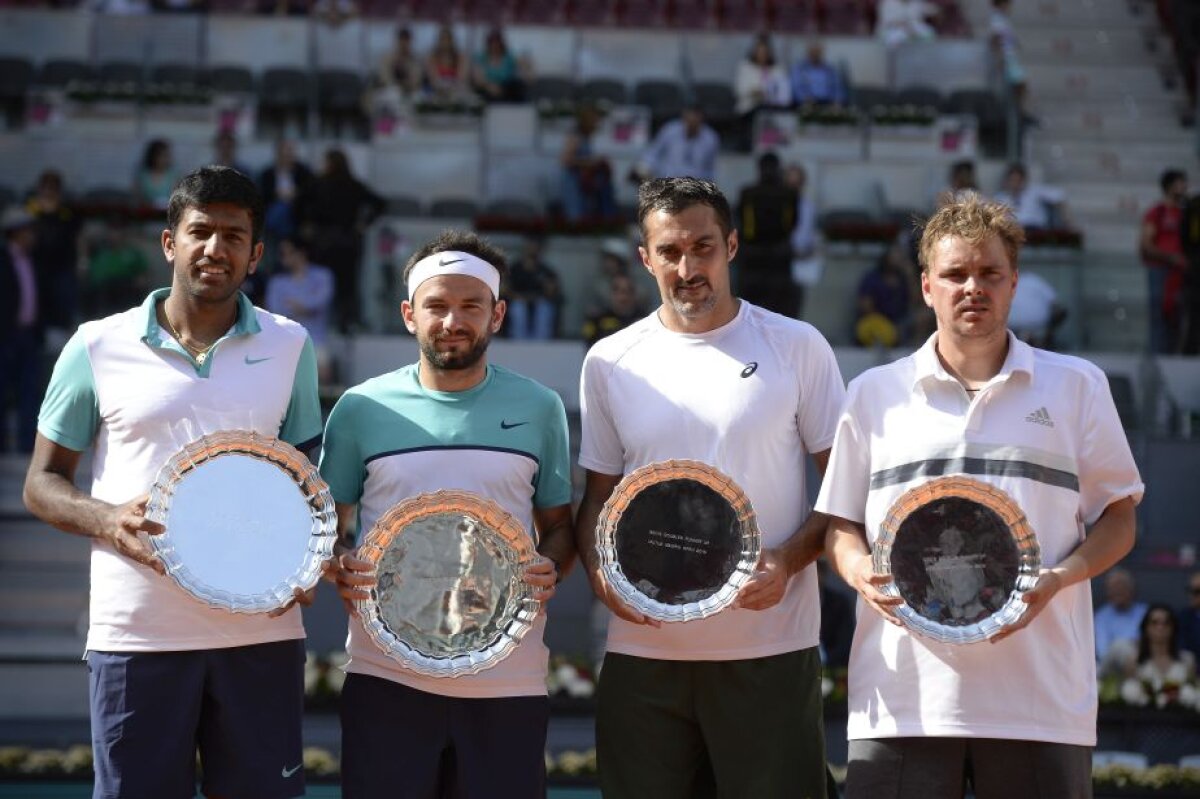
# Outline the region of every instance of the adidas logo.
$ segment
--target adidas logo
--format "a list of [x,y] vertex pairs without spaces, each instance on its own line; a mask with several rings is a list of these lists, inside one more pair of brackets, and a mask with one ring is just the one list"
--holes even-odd
[[1054,424],[1048,413],[1047,409],[1043,406],[1033,412],[1026,417],[1024,421],[1053,428]]

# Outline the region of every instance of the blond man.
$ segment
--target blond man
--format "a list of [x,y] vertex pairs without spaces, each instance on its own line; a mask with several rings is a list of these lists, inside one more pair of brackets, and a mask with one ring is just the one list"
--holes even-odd
[[[859,593],[860,614],[850,657],[847,797],[960,798],[969,782],[976,796],[1072,799],[1091,796],[1090,749],[1095,743],[1096,702],[1089,579],[1107,570],[1131,549],[1135,535],[1134,507],[1144,492],[1103,373],[1085,360],[1030,348],[1005,328],[1019,276],[1017,262],[1024,234],[1007,209],[969,194],[941,207],[929,221],[920,243],[922,294],[937,317],[937,331],[917,352],[890,365],[870,370],[851,383],[816,509],[831,515],[825,547],[835,568]],[[1032,589],[1022,595],[1026,613],[986,642],[947,645],[915,634],[897,620],[897,600],[880,591],[889,576],[873,573],[870,552],[888,509],[901,494],[936,477],[961,474],[1004,490],[1022,508],[1040,544],[1042,568]]]

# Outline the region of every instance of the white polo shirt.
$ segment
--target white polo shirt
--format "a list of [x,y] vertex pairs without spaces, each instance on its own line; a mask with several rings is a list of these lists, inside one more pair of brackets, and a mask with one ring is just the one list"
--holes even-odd
[[[891,504],[908,489],[946,474],[967,475],[1005,490],[1023,510],[1039,542],[1043,567],[1052,567],[1070,554],[1109,504],[1127,496],[1139,501],[1144,490],[1102,371],[1082,359],[1030,348],[1009,333],[1009,353],[999,373],[970,401],[964,389],[942,366],[935,351],[936,334],[914,355],[869,371],[852,381],[816,509],[863,524],[872,545]],[[1062,590],[1027,628],[997,643],[941,644],[886,622],[876,611],[860,606],[849,666],[849,739],[913,736],[971,736],[1095,745],[1096,688],[1090,587],[1086,580]]]
[[[118,505],[149,492],[160,467],[181,448],[202,435],[229,429],[253,430],[300,446],[315,441],[322,431],[313,347],[301,325],[254,307],[244,295],[239,295],[237,323],[209,350],[209,356],[201,366],[157,323],[155,305],[169,294],[168,288],[153,292],[140,307],[80,326],[59,355],[39,417],[39,432],[54,443],[79,452],[94,446],[92,497]],[[213,609],[189,596],[170,579],[119,554],[106,542],[93,538],[91,561],[90,625],[86,649],[98,651],[172,651],[231,647],[304,637],[300,613],[294,610],[272,620],[264,614],[248,615]],[[229,498],[212,497],[214,504]]]
[[[742,301],[736,318],[718,329],[697,335],[669,331],[655,313],[596,343],[586,356],[581,380],[582,434],[579,463],[587,469],[606,475],[623,475],[647,464],[670,459],[693,459],[711,465],[734,480],[752,502],[765,547],[777,546],[798,530],[810,512],[805,484],[806,453],[823,451],[831,445],[845,389],[830,345],[813,327]],[[729,660],[765,657],[817,646],[820,619],[815,568],[810,567],[791,578],[782,601],[767,610],[727,609],[709,618],[654,627],[629,623],[609,614],[608,651],[664,660]]]

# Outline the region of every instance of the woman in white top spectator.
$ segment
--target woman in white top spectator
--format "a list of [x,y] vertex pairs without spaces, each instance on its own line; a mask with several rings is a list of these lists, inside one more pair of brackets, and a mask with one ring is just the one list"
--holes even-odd
[[1163,603],[1153,603],[1148,608],[1140,626],[1137,660],[1128,679],[1122,687],[1122,696],[1127,702],[1140,705],[1151,704],[1160,707],[1175,703],[1195,708],[1200,703],[1196,685],[1196,662],[1191,652],[1179,649],[1177,620],[1171,608]]
[[762,107],[787,107],[791,101],[790,84],[785,70],[776,58],[769,37],[761,33],[755,40],[745,60],[739,63],[735,81],[736,111],[740,114],[746,114]]
[[431,96],[440,102],[450,102],[459,101],[471,95],[469,60],[459,48],[455,39],[453,31],[449,25],[442,25],[439,29],[435,43],[425,62],[425,76]]

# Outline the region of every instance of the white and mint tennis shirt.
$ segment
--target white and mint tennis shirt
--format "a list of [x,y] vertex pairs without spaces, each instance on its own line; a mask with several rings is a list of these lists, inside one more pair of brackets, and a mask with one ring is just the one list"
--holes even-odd
[[[57,444],[78,452],[94,446],[92,497],[119,505],[148,492],[161,466],[182,447],[202,435],[230,429],[251,430],[304,447],[320,438],[321,422],[313,347],[304,329],[296,323],[254,307],[244,295],[239,295],[237,322],[211,349],[201,366],[157,323],[156,304],[169,294],[169,288],[153,292],[140,307],[80,326],[59,355],[39,416],[39,433]],[[92,539],[89,651],[174,651],[230,647],[305,637],[299,611],[273,619],[212,609],[184,593],[171,580],[116,553],[108,543]],[[239,498],[213,496],[213,505]],[[246,497],[253,496],[253,486],[245,486]]]
[[[462,392],[437,392],[421,386],[416,363],[367,381],[345,393],[330,414],[325,434],[320,469],[337,503],[359,505],[359,532],[366,531],[392,506],[417,494],[446,489],[466,490],[499,503],[533,534],[533,508],[551,508],[571,502],[567,424],[562,401],[552,390],[506,369],[490,364],[481,384]],[[350,621],[348,671],[391,680],[429,693],[461,697],[497,697],[545,694],[547,651],[543,643],[544,614],[540,614],[535,626],[503,662],[481,673],[450,679],[427,678],[405,670],[377,648],[355,617]]]

